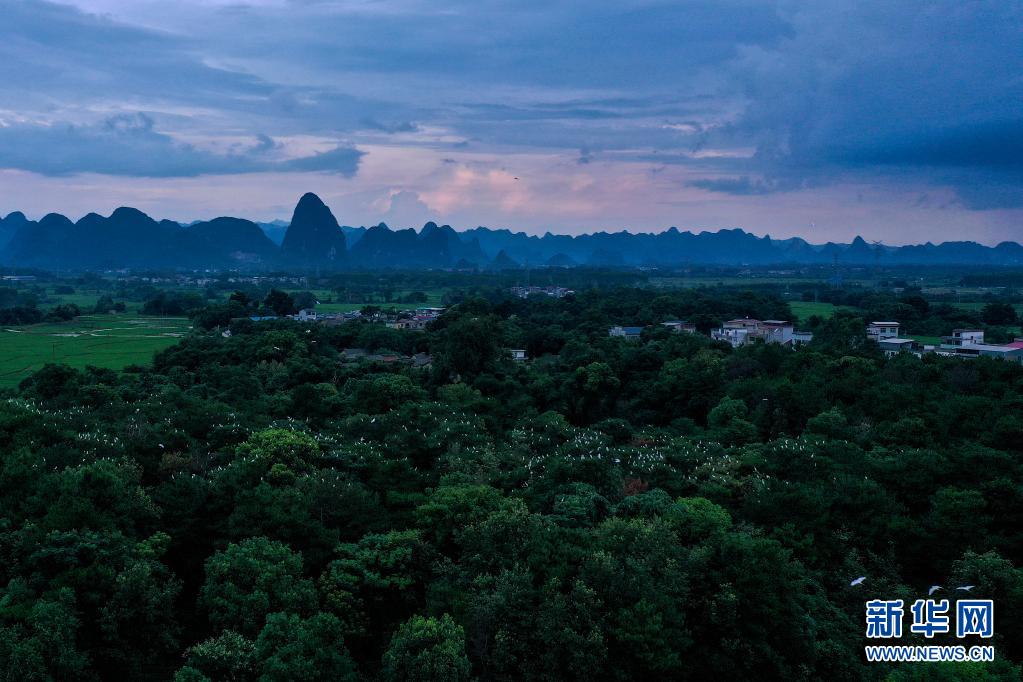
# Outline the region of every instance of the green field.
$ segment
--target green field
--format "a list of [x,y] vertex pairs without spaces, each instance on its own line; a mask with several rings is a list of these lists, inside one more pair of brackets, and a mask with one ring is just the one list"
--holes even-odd
[[[333,313],[359,310],[368,305],[374,305],[385,309],[394,308],[398,310],[409,310],[421,307],[441,307],[444,291],[440,289],[428,289],[423,292],[427,297],[426,302],[408,303],[385,302],[381,296],[374,296],[372,302],[347,302],[339,301],[344,295],[325,290],[312,290],[321,302],[316,307],[316,311],[320,313]],[[397,298],[405,296],[413,292],[405,290],[395,290],[393,298]],[[289,290],[290,293],[296,293],[300,290]],[[330,303],[324,302],[329,299],[335,301]]]
[[816,315],[825,319],[833,316],[837,310],[853,310],[846,306],[837,306],[831,303],[821,302],[789,301],[789,305],[793,314],[800,322],[805,323],[811,316]]
[[912,334],[907,336],[920,343],[926,345],[940,345],[942,342],[942,337],[938,336],[927,336]]
[[[967,310],[976,311],[982,311],[987,302],[979,301],[971,301],[969,302],[956,302],[951,304],[955,307]],[[1023,315],[1023,304],[1014,304],[1014,307],[1020,315]]]
[[48,362],[64,363],[77,368],[83,368],[88,365],[114,369],[120,369],[128,365],[149,363],[156,352],[176,343],[190,328],[190,321],[186,318],[142,317],[132,314],[118,315],[85,315],[66,323],[48,323],[19,327],[0,327],[0,387],[12,387]]

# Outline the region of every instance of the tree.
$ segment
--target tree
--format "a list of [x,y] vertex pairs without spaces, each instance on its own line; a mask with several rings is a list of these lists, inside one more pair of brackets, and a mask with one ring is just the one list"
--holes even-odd
[[302,576],[302,557],[283,544],[263,537],[255,537],[228,546],[225,550],[216,552],[206,563],[206,579],[200,591],[200,604],[205,608],[213,627],[233,629],[244,635],[254,636],[262,629],[267,615],[274,612],[303,614],[312,612],[317,602],[317,596],[312,582]]
[[275,613],[267,617],[266,624],[255,641],[254,653],[258,663],[260,682],[330,682],[360,679],[355,665],[344,644],[344,630],[338,618],[329,613],[319,613],[304,619],[295,614]]
[[1014,307],[1011,303],[1002,303],[993,301],[986,304],[982,311],[982,318],[985,324],[1000,326],[1014,325],[1018,322],[1019,317]]
[[[10,624],[10,617],[16,609],[19,596],[13,594],[10,585],[4,594],[2,606],[6,623],[0,627],[0,679],[12,682],[19,681],[84,680],[90,677],[87,671],[89,660],[87,654],[78,650],[75,636],[82,623],[75,613],[74,591],[70,588],[63,588],[51,597],[23,605],[27,612],[24,624]],[[21,599],[26,596],[22,590]]]
[[236,290],[229,297],[229,302],[235,302],[239,304],[243,307],[247,307],[252,301],[251,297],[244,291]]
[[725,397],[710,412],[708,416],[708,424],[715,439],[727,444],[741,444],[749,442],[755,439],[757,434],[756,426],[748,420],[748,409],[742,400]]
[[389,682],[460,682],[470,679],[471,665],[465,653],[465,632],[447,613],[440,618],[415,616],[399,627],[383,657],[382,677]]
[[464,381],[471,381],[481,374],[493,368],[501,352],[497,340],[500,336],[500,321],[491,315],[486,317],[463,315],[443,329],[433,348],[433,364],[435,375],[443,382],[448,382],[454,377],[459,377]]
[[242,682],[252,678],[256,667],[255,643],[236,632],[227,629],[219,635],[189,648],[185,654],[187,662],[185,667],[176,674],[175,682],[186,682],[199,679],[222,680],[226,682]]
[[264,300],[263,305],[277,316],[285,316],[298,312],[294,299],[286,292],[275,289],[271,289]]

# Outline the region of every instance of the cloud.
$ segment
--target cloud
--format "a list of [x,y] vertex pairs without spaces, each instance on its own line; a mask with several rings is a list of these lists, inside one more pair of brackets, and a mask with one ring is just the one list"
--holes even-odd
[[284,162],[279,166],[283,169],[295,171],[318,171],[348,176],[352,176],[356,173],[364,153],[353,147],[345,145],[338,145],[333,149],[310,156],[294,159]]
[[64,176],[83,173],[160,178],[280,171],[318,171],[350,176],[356,174],[363,152],[341,144],[329,151],[287,160],[268,158],[268,154],[280,149],[280,145],[267,135],[258,135],[256,144],[240,153],[220,154],[197,148],[156,130],[154,120],[144,113],[114,115],[90,126],[59,123],[48,125],[19,124],[0,127],[0,168],[25,170],[48,176]]
[[[474,222],[487,216],[544,221],[529,204],[545,184],[562,191],[535,210],[587,220],[594,198],[561,178],[601,175],[609,188],[629,182],[633,200],[620,196],[622,215],[661,215],[666,224],[683,224],[693,210],[730,226],[740,215],[775,224],[810,224],[801,213],[790,222],[781,212],[799,209],[846,211],[865,202],[843,204],[837,196],[880,190],[886,207],[870,220],[906,218],[890,207],[911,206],[922,193],[940,197],[948,230],[966,213],[1005,226],[1023,204],[1023,119],[1018,102],[1023,101],[1023,8],[1017,3],[994,0],[818,0],[593,0],[584,4],[535,0],[376,0],[365,2],[278,0],[180,0],[176,2],[96,0],[0,0],[0,165],[55,176],[91,172],[123,178],[246,175],[253,197],[268,189],[257,173],[316,173],[327,188],[337,176],[357,178],[347,190],[369,204],[399,187]],[[496,157],[523,179],[506,189],[502,175],[454,178],[451,193],[431,186],[434,177]],[[529,193],[521,166],[530,158]]]
[[401,121],[390,123],[385,123],[372,118],[367,118],[362,121],[367,129],[390,133],[406,133],[419,131],[420,127],[416,124],[410,121]]
[[748,176],[741,176],[737,177],[695,179],[688,182],[688,186],[710,191],[742,196],[750,196],[763,195],[781,191],[788,191],[800,188],[796,183],[787,183],[778,178],[756,178]]
[[[792,178],[815,178],[818,182],[856,179],[912,181],[951,185],[970,207],[1018,206],[1022,201],[1003,191],[1005,184],[1020,185],[1023,142],[1019,104],[1023,99],[1023,81],[1017,75],[1023,59],[1023,9],[1016,3],[935,1],[845,3],[832,0],[797,6],[787,18],[794,29],[793,37],[770,50],[750,50],[732,65],[732,71],[743,84],[748,104],[728,132],[737,140],[754,140],[759,151],[747,168],[782,180],[780,188],[792,186]],[[996,192],[989,194],[984,189],[994,177]]]
[[393,227],[398,227],[421,226],[430,218],[431,212],[426,203],[421,200],[417,192],[404,190],[391,193],[388,199],[388,207],[383,216],[384,222]]

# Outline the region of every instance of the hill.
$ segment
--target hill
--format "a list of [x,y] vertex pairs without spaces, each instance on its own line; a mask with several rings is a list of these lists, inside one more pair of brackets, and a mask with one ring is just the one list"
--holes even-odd
[[859,236],[850,243],[812,244],[801,238],[778,240],[734,228],[694,233],[673,227],[661,233],[599,232],[575,236],[547,233],[541,236],[484,227],[457,232],[451,226],[428,222],[421,230],[392,228],[383,223],[368,228],[341,226],[329,208],[315,194],[307,193],[300,199],[285,230],[281,222],[260,224],[227,216],[185,226],[169,220],[158,221],[134,208],[120,207],[107,218],[92,212],[76,222],[54,212],[35,222],[17,211],[0,220],[0,265],[61,270],[131,268],[203,268],[262,269],[280,267],[323,270],[488,268],[499,267],[637,267],[693,265],[760,265],[783,264],[910,265],[1023,266],[1023,245],[1008,241],[991,248],[971,241],[895,247],[869,243]]

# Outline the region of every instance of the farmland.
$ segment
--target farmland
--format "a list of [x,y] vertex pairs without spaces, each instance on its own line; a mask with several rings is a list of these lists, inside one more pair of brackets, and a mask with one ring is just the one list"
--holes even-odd
[[132,314],[117,315],[83,315],[71,322],[0,328],[0,388],[12,387],[47,363],[62,363],[77,368],[83,368],[90,365],[118,370],[132,364],[145,364],[151,362],[154,353],[176,343],[187,333],[191,326],[187,318],[147,317]]

